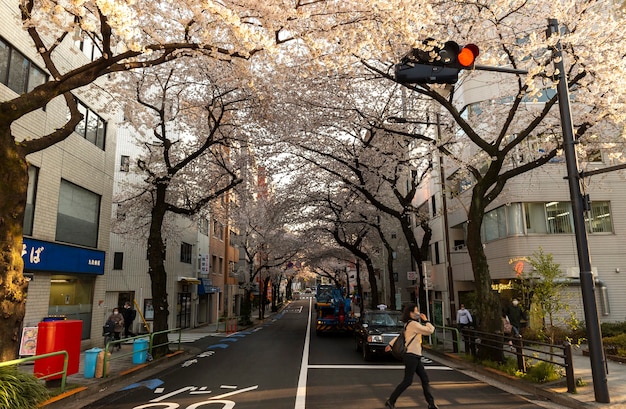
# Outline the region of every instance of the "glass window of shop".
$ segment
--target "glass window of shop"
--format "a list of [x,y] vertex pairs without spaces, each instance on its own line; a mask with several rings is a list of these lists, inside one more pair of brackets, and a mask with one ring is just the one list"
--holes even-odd
[[49,306],[48,312],[49,316],[63,316],[69,319],[83,320],[82,329],[82,339],[89,339],[91,331],[93,297],[95,281],[95,277],[88,275],[51,275],[51,282]]

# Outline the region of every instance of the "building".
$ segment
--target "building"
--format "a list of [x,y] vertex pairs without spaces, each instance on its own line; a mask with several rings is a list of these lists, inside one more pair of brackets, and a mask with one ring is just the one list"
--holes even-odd
[[[67,139],[49,148],[28,156],[29,170],[28,201],[24,225],[23,254],[25,264],[24,273],[29,280],[24,327],[33,327],[48,317],[63,317],[82,320],[82,347],[87,348],[102,339],[102,322],[104,314],[105,274],[109,261],[105,256],[109,246],[110,214],[116,144],[115,106],[105,94],[99,93],[97,86],[89,86],[73,92],[85,118]],[[47,81],[48,75],[26,31],[17,23],[20,19],[17,3],[4,1],[0,7],[0,98],[6,101]],[[18,138],[37,138],[52,132],[67,121],[67,109],[62,98],[57,98],[41,109],[20,120],[13,130]],[[90,60],[79,49],[80,44],[69,36],[57,48],[55,56],[66,65],[82,65]]]
[[[577,251],[565,160],[557,156],[547,164],[509,180],[504,190],[488,208],[483,221],[482,232],[483,242],[489,265],[493,291],[499,292],[505,307],[515,295],[514,284],[518,275],[532,270],[527,258],[540,249],[554,256],[569,284],[562,295],[576,319],[585,321],[580,284]],[[467,206],[471,195],[472,180],[460,176],[458,164],[444,157],[421,188],[415,204],[429,210],[433,235],[431,242],[432,282],[431,298],[443,309],[442,316],[450,322],[454,321],[454,312],[462,302],[471,309],[471,300],[466,296],[474,290],[474,278],[466,245]],[[599,318],[603,322],[625,321],[626,317],[626,304],[621,296],[626,287],[622,274],[626,260],[622,250],[626,242],[626,226],[623,215],[626,210],[624,203],[626,193],[623,171],[615,171],[585,182],[585,193],[589,195],[591,209],[585,216]],[[459,106],[470,106],[485,99],[494,99],[494,91],[483,78],[482,88],[468,80],[457,89],[456,100]],[[606,152],[600,150],[594,154],[587,156],[581,164],[588,171],[614,165],[611,158]],[[530,144],[526,147],[526,154],[543,153],[543,146]],[[479,110],[468,109],[468,115],[480,115]],[[531,103],[541,107],[542,100]],[[474,154],[468,149],[466,155]]]

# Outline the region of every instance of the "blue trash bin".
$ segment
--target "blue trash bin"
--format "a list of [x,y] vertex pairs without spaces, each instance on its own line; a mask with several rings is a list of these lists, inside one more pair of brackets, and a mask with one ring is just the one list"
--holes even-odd
[[133,353],[132,362],[135,364],[142,364],[146,362],[147,358],[148,340],[146,339],[136,339],[133,344]]
[[85,378],[95,378],[95,373],[98,354],[103,350],[99,348],[93,348],[85,351],[84,375]]

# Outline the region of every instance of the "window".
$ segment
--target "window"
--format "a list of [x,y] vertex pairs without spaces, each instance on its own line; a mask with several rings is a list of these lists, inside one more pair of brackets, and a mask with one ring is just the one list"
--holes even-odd
[[219,221],[218,220],[214,220],[213,225],[213,236],[221,240],[223,240],[223,227]]
[[207,236],[209,235],[209,220],[205,218],[200,218],[198,221],[198,225],[199,233],[204,235]]
[[433,218],[437,213],[436,198],[434,194],[431,198],[431,202],[432,212]]
[[121,155],[120,162],[120,171],[123,172],[129,172],[130,162],[130,157],[125,155]]
[[60,188],[56,229],[56,240],[58,241],[91,247],[97,247],[98,239],[98,226],[100,207],[100,196],[83,188],[62,179]]
[[182,242],[181,243],[181,248],[180,261],[184,263],[191,264],[192,256],[192,245],[188,243]]
[[98,115],[81,102],[77,100],[78,109],[83,115],[83,119],[76,127],[74,131],[95,145],[104,150],[105,142],[105,131],[106,125],[104,120]]
[[28,235],[33,235],[33,227],[34,213],[36,192],[37,188],[38,172],[38,168],[33,166],[29,166],[28,171],[28,176],[27,199],[25,210],[23,228],[23,234]]
[[612,223],[609,201],[595,201],[591,203],[591,211],[586,214],[585,219],[588,233],[608,233],[612,232]]
[[40,69],[21,53],[12,47],[0,37],[0,82],[5,85],[18,94],[23,94],[31,91],[36,87],[47,81],[47,75],[44,71]]
[[97,44],[95,44],[91,37],[89,37],[86,33],[81,31],[79,35],[80,39],[75,42],[76,46],[92,61],[101,57],[102,56],[99,45],[102,42],[97,38]]
[[534,233],[543,234],[547,233],[546,213],[545,204],[543,203],[524,203],[524,210],[526,229],[527,233]]
[[435,242],[433,246],[433,248],[435,264],[440,264],[441,262],[440,257],[439,242]]
[[114,255],[113,266],[113,270],[122,270],[123,268],[123,252],[115,252]]
[[571,202],[550,202],[545,204],[548,228],[548,232],[554,234],[569,233],[573,233],[573,219],[571,206]]
[[211,271],[213,274],[217,274],[218,273],[217,268],[217,256],[213,255],[212,254],[211,261],[211,266],[210,264]]

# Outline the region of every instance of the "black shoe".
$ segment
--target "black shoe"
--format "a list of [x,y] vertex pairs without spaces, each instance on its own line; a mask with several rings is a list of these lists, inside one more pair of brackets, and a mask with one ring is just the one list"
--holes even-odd
[[385,407],[389,409],[395,409],[395,405],[393,404],[388,400],[385,403]]
[[430,405],[429,404],[428,409],[440,409],[434,404]]

